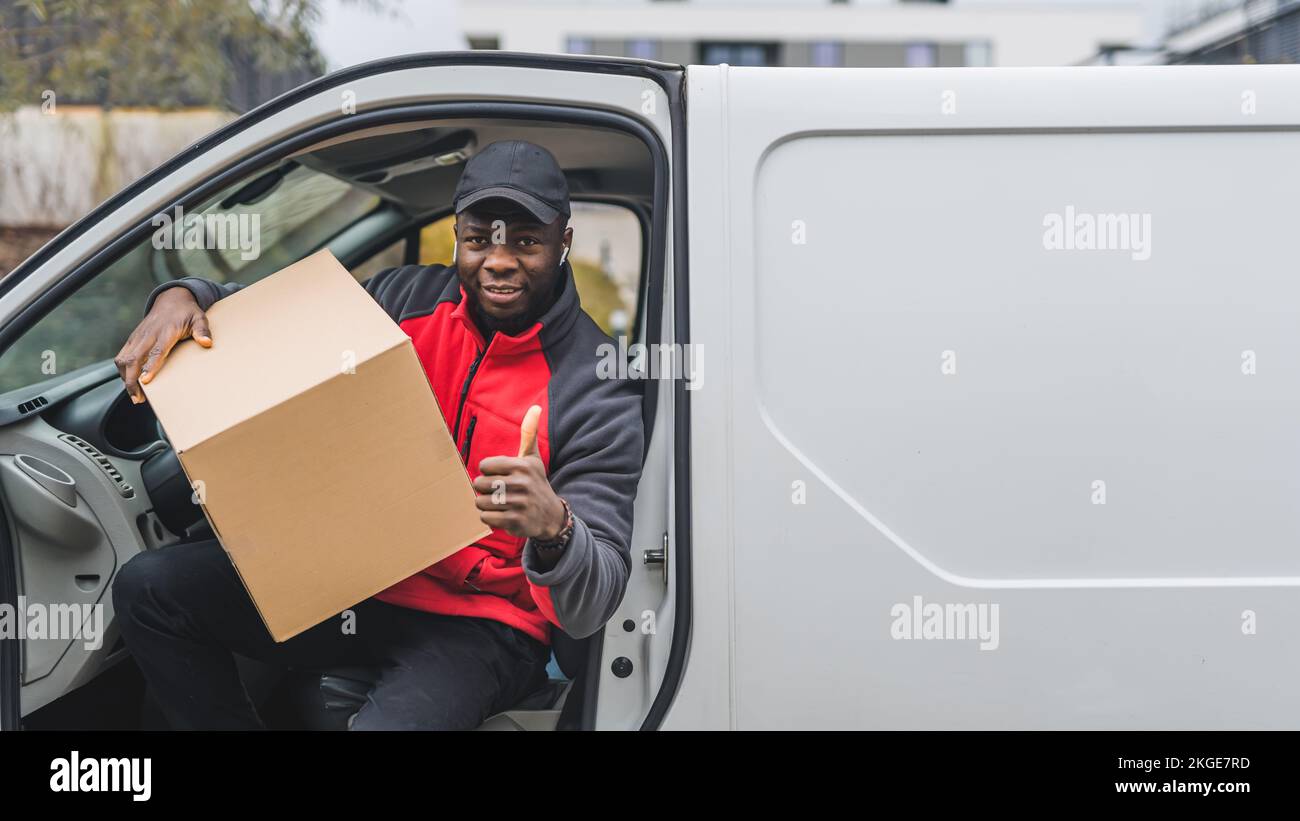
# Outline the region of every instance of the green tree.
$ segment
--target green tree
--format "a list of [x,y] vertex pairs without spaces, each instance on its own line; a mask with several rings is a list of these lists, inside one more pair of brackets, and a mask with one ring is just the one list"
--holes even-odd
[[[311,34],[322,13],[322,0],[35,0],[0,0],[0,109],[40,103],[46,90],[54,91],[58,103],[82,103],[106,106],[145,106],[164,109],[185,106],[209,106],[238,110],[257,101],[234,100],[239,70],[260,75],[286,75],[291,86],[324,73],[325,63]],[[376,9],[385,7],[385,0],[354,0]]]

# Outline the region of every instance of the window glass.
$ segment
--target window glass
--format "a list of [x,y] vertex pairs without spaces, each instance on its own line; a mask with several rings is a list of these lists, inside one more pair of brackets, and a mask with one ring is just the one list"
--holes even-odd
[[[199,276],[217,281],[237,281],[248,285],[300,259],[379,204],[378,196],[322,173],[296,165],[267,193],[257,196],[246,188],[247,182],[232,187],[213,198],[195,213],[182,213],[179,220],[173,211],[170,244],[163,224],[156,233],[153,245],[164,244],[154,268],[165,273],[161,280],[185,276]],[[234,201],[236,196],[249,202]]]
[[911,43],[906,46],[905,53],[905,67],[931,67],[937,65],[937,47],[931,43]]
[[567,37],[565,53],[585,55],[593,53],[593,43],[592,38],[586,37]]
[[132,251],[73,294],[21,336],[0,358],[0,393],[36,384],[87,365],[114,357],[130,333],[141,320],[146,299],[157,283],[149,272],[150,246],[147,242]]
[[[193,234],[188,248],[183,230],[189,216],[182,211],[180,228],[171,231],[172,247],[154,248],[157,232],[115,262],[35,324],[0,357],[0,393],[38,383],[93,363],[111,360],[139,322],[149,293],[161,282],[188,275],[249,284],[300,259],[378,204],[377,198],[324,175],[299,166],[275,188],[255,203],[221,205],[239,186],[224,192],[194,214],[205,218],[201,234]],[[630,333],[636,316],[641,269],[641,231],[635,214],[622,206],[574,202],[570,222],[575,234],[570,257],[582,305],[602,329],[613,336]],[[420,233],[419,261],[423,264],[451,262],[454,219],[450,216],[426,226]],[[360,281],[404,261],[404,243],[398,240],[352,271]],[[201,247],[218,232],[205,221],[208,214],[222,216],[227,230],[222,247]]]
[[405,239],[395,242],[359,265],[352,268],[351,273],[360,282],[364,282],[381,270],[402,265],[405,257]]
[[626,47],[626,56],[630,58],[649,60],[654,60],[658,59],[658,45],[655,41],[646,39],[635,39],[627,41]]
[[[308,168],[294,165],[277,184],[254,197],[248,195],[247,180],[226,189],[195,210],[172,210],[154,222],[155,232],[44,316],[0,357],[0,392],[31,385],[93,363],[112,359],[141,319],[147,296],[159,283],[184,276],[200,276],[220,282],[233,281],[250,284],[306,256],[339,231],[378,205],[378,197]],[[242,189],[248,202],[240,203],[231,200]]]
[[991,54],[991,44],[987,41],[973,41],[965,44],[964,51],[964,62],[966,66],[986,67],[992,65]]
[[776,65],[776,45],[771,43],[717,42],[705,42],[700,44],[701,63],[711,65],[726,63],[732,66],[763,66]]
[[831,41],[812,42],[810,49],[810,61],[813,67],[838,67],[843,65],[843,43]]

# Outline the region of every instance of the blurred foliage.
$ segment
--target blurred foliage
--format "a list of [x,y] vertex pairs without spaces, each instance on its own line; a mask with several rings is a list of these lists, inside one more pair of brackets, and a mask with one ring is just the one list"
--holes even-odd
[[621,310],[630,315],[634,310],[634,306],[624,305],[617,288],[611,278],[597,263],[571,257],[570,261],[583,310],[595,321],[606,334],[615,336],[611,320],[615,310]]
[[[322,15],[323,0],[112,0],[6,0],[0,4],[0,109],[41,103],[46,90],[54,91],[57,103],[166,108],[201,106],[239,109],[230,102],[237,66],[255,74],[286,73],[311,76],[323,75],[326,63],[314,44],[312,31]],[[376,9],[386,8],[386,0],[352,0]]]
[[423,265],[440,264],[450,265],[453,257],[454,235],[454,228],[455,220],[454,216],[446,216],[424,227],[420,232],[418,262]]

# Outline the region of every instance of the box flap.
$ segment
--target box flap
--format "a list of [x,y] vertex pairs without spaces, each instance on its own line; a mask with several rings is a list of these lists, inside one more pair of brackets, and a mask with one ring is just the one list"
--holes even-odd
[[191,339],[183,340],[171,352],[159,374],[143,389],[178,454],[390,349],[409,341],[407,336],[328,250],[322,250],[215,303],[207,313],[214,346],[205,349]]

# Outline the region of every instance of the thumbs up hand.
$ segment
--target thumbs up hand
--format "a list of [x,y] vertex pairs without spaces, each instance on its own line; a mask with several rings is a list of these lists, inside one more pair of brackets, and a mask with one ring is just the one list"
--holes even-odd
[[540,539],[554,539],[564,527],[566,515],[563,504],[550,485],[537,445],[537,435],[542,409],[534,404],[526,413],[520,427],[520,447],[518,456],[494,456],[483,459],[479,465],[480,476],[473,481],[473,486],[478,495],[476,502],[482,521],[490,527],[504,530],[517,537]]
[[519,457],[536,456],[540,459],[540,455],[537,445],[537,432],[540,420],[541,410],[540,406],[532,405],[526,413],[521,425],[521,441]]

